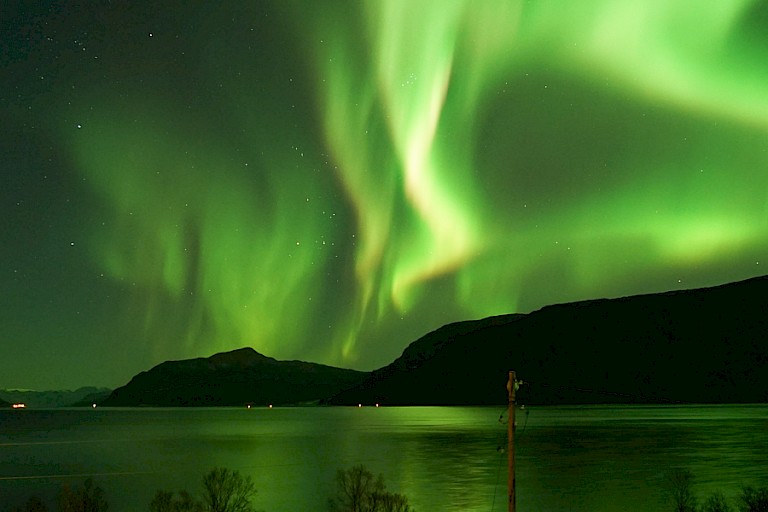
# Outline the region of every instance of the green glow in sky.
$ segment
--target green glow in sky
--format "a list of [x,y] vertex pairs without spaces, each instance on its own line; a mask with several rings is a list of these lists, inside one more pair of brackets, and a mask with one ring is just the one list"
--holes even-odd
[[[768,235],[768,11],[761,2],[742,0],[683,0],[547,2],[411,0],[328,2],[276,2],[270,7],[233,3],[215,13],[193,8],[176,19],[165,12],[130,13],[107,10],[99,19],[107,28],[87,41],[37,102],[47,111],[37,121],[50,127],[71,183],[65,193],[88,198],[70,225],[83,256],[74,263],[82,274],[103,276],[98,285],[83,284],[82,296],[110,296],[99,308],[120,351],[134,353],[130,368],[116,370],[114,386],[158,360],[200,356],[247,345],[279,359],[299,358],[368,370],[388,363],[418,336],[449,322],[511,312],[527,312],[551,303],[713,285],[764,273]],[[83,346],[99,346],[97,335],[80,334]],[[87,313],[76,332],[87,333]],[[64,19],[73,35],[84,32]]]

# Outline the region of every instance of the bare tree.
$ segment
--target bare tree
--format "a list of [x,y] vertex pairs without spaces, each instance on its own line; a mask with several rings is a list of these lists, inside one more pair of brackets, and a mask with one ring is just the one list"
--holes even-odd
[[744,512],[768,512],[768,488],[763,488],[757,489],[750,487],[743,487],[740,499],[741,499],[740,510]]
[[336,477],[337,487],[335,496],[328,501],[331,512],[413,512],[406,497],[399,494],[387,492],[382,475],[375,477],[364,465],[357,465],[347,470],[338,469]]
[[703,508],[703,512],[731,512],[731,508],[722,492],[716,491],[709,496],[705,502]]
[[377,479],[364,465],[357,465],[347,470],[338,469],[336,477],[337,489],[336,496],[330,500],[330,509],[335,512],[372,512],[376,510],[377,496],[384,492],[383,476],[379,475]]
[[172,492],[158,490],[150,504],[150,512],[203,512],[203,504],[199,501],[195,500],[187,491],[180,491],[178,498],[174,498],[174,493]]
[[380,498],[380,512],[413,512],[413,510],[409,504],[407,498],[402,494],[385,492]]
[[17,507],[11,509],[11,512],[47,512],[48,510],[46,506],[39,497],[35,496],[31,496],[28,500],[24,507],[25,508]]
[[82,488],[73,488],[66,484],[60,492],[58,501],[60,512],[106,512],[108,509],[108,503],[104,497],[102,489],[94,484],[92,478],[86,479]]
[[692,473],[686,469],[674,469],[668,475],[668,493],[674,507],[674,512],[695,512],[697,507],[697,501],[692,491],[691,487],[693,479]]
[[250,477],[244,477],[237,471],[230,470],[226,468],[215,468],[203,477],[203,503],[207,512],[250,512],[254,510],[250,500],[256,493],[255,486]]

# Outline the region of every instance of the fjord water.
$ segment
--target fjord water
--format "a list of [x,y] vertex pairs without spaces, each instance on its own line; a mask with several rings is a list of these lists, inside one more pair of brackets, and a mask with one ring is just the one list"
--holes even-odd
[[[52,503],[63,483],[81,484],[88,474],[104,489],[112,512],[146,510],[156,489],[198,491],[202,475],[214,466],[226,466],[251,476],[257,485],[256,508],[268,512],[326,510],[336,470],[361,463],[376,473],[383,473],[389,490],[406,494],[417,511],[507,511],[506,454],[498,449],[506,446],[505,407],[314,408],[192,409],[110,409],[8,410],[0,413],[0,511],[23,502],[33,493]],[[648,511],[671,510],[664,497],[665,473],[672,468],[689,468],[695,476],[694,492],[703,497],[717,488],[734,498],[742,485],[768,486],[768,405],[721,405],[717,406],[637,406],[531,407],[517,411],[517,502],[519,511]]]

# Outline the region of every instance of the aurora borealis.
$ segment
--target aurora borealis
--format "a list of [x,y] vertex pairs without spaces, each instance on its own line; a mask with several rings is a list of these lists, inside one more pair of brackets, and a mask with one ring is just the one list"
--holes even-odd
[[182,359],[247,346],[278,359],[301,359],[366,370],[390,363],[410,341],[448,322],[512,312],[527,312],[552,303],[713,285],[763,274],[768,248],[768,2],[737,0],[581,0],[577,2],[529,1],[393,0],[296,2],[102,2],[86,9],[65,1],[32,7],[17,5],[3,21],[0,73],[2,238],[0,245],[0,387],[49,388],[124,384],[132,375],[166,359]]

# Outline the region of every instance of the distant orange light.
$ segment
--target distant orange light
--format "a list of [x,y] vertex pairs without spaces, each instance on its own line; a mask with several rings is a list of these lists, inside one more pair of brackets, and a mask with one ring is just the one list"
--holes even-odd
[[21,408],[25,408],[27,406],[23,403],[14,403],[13,405],[12,403],[12,408],[17,409]]

